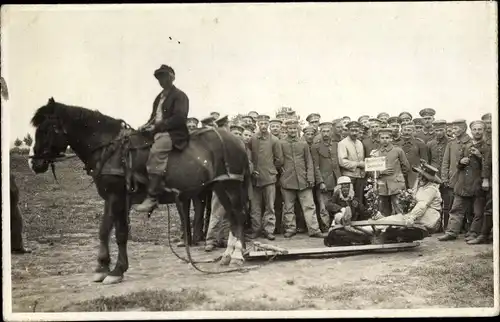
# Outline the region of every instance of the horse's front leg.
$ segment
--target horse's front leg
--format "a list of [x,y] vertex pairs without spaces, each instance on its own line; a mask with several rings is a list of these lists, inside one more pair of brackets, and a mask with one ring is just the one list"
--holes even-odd
[[100,242],[98,256],[98,264],[93,277],[92,282],[102,282],[110,272],[110,268],[109,239],[110,235],[113,225],[113,221],[112,214],[110,210],[110,203],[106,199],[104,207],[104,212],[103,216],[101,220],[99,231],[99,236]]
[[123,196],[115,196],[111,201],[111,212],[112,212],[114,221],[116,242],[118,246],[118,258],[115,267],[103,281],[103,284],[115,284],[120,282],[123,280],[124,274],[128,269],[128,262],[127,247],[129,228],[129,222],[127,216],[128,211],[126,208]]

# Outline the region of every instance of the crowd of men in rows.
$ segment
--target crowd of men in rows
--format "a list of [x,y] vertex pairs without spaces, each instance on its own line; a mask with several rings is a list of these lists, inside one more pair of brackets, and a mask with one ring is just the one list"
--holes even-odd
[[[424,162],[438,169],[441,180],[442,216],[440,231],[446,233],[438,238],[443,241],[456,239],[461,232],[465,232],[465,239],[468,244],[478,244],[491,242],[492,219],[491,142],[491,113],[486,114],[468,124],[463,118],[450,122],[435,118],[435,109],[424,109],[419,112],[421,118],[414,118],[407,111],[391,117],[388,113],[381,113],[374,117],[364,115],[353,121],[349,116],[322,123],[320,114],[312,113],[306,117],[307,125],[302,129],[297,116],[293,110],[276,114],[276,118],[251,112],[234,122],[216,112],[198,122],[196,118],[188,118],[187,124],[190,131],[196,130],[201,122],[201,127],[223,127],[242,138],[247,150],[252,174],[251,208],[248,237],[253,239],[261,236],[273,241],[276,234],[283,233],[285,238],[290,238],[298,232],[306,232],[312,237],[322,237],[331,225],[333,209],[338,208],[338,202],[351,206],[355,213],[353,220],[369,219],[372,215],[366,210],[365,188],[368,179],[374,173],[365,171],[365,157],[385,156],[387,169],[377,173],[377,190],[380,202],[380,212],[384,217],[403,212],[397,196],[406,189],[416,189],[418,177],[413,168]],[[206,238],[205,250],[210,251],[219,245],[224,246],[228,225],[221,211],[215,211],[212,202],[212,212]],[[352,192],[347,199],[336,193],[339,184],[350,183]],[[471,135],[467,134],[468,127]]]

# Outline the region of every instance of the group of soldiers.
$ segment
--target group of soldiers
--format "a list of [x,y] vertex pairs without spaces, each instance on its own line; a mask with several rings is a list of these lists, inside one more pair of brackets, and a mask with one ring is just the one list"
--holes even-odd
[[[388,216],[403,212],[397,196],[406,189],[416,190],[418,177],[413,168],[425,163],[437,169],[442,182],[439,189],[442,197],[441,225],[438,231],[446,233],[439,237],[440,241],[453,240],[464,231],[467,244],[491,243],[492,216],[491,145],[491,113],[486,114],[468,124],[466,120],[460,119],[449,122],[435,118],[436,111],[427,107],[419,112],[420,118],[414,118],[409,112],[402,112],[396,117],[383,112],[374,117],[364,115],[355,120],[347,116],[331,121],[322,122],[320,113],[312,113],[306,117],[307,125],[301,128],[297,115],[292,111],[277,114],[275,118],[252,111],[235,122],[229,122],[228,117],[215,112],[200,121],[192,117],[187,119],[188,130],[193,131],[200,127],[223,127],[242,139],[246,147],[252,172],[251,211],[248,222],[247,237],[253,239],[261,236],[273,241],[276,234],[283,234],[287,239],[299,232],[307,232],[310,237],[323,237],[330,227],[334,214],[331,209],[338,209],[339,194],[335,194],[341,184],[349,183],[354,193],[346,204],[353,208],[354,220],[370,219],[365,192],[368,178],[372,178],[374,173],[365,171],[365,158],[385,156],[386,170],[377,173],[377,192],[379,196],[379,215]],[[224,219],[212,212],[211,222],[207,236],[220,236],[207,238],[205,250],[210,251],[220,243],[224,245]],[[210,226],[220,231],[211,232]],[[471,135],[466,134],[469,127]]]

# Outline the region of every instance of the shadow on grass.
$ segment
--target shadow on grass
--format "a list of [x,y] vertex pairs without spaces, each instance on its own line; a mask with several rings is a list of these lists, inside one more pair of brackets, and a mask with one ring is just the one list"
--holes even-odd
[[140,292],[130,293],[122,296],[102,297],[91,300],[68,305],[62,308],[62,311],[97,312],[126,311],[181,311],[193,308],[193,306],[200,305],[207,300],[206,294],[197,290],[165,291],[167,290],[145,290]]

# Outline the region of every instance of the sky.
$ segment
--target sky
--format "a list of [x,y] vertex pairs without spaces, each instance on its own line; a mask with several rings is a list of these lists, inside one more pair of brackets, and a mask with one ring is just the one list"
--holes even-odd
[[134,127],[144,124],[151,113],[153,101],[161,89],[152,73],[163,63],[172,66],[176,73],[175,85],[189,95],[191,116],[203,118],[213,111],[231,115],[253,111],[274,116],[274,111],[281,106],[291,106],[303,119],[310,113],[319,111],[325,121],[346,115],[355,118],[363,114],[374,116],[383,111],[394,116],[406,110],[416,116],[422,108],[434,108],[437,112],[436,118],[449,120],[461,118],[471,121],[497,109],[496,2],[449,2],[385,3],[220,4],[134,5],[100,5],[2,6],[1,16],[2,74],[8,85],[10,100],[2,103],[2,122],[9,121],[10,142],[34,131],[29,122],[37,108],[47,103],[50,97],[61,103],[86,107],[126,121]]

